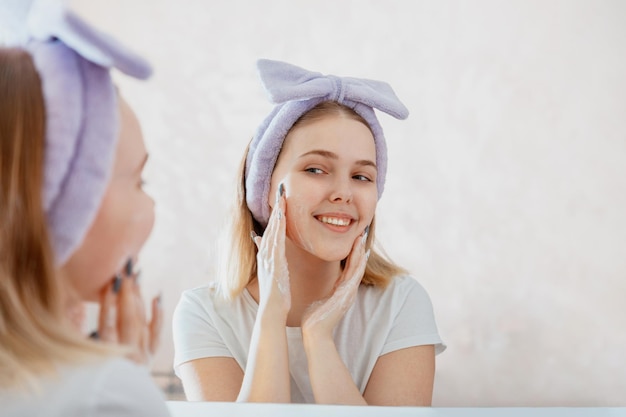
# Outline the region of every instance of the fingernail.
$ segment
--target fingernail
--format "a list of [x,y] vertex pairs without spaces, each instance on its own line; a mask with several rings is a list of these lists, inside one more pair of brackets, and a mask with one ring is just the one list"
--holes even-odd
[[366,260],[368,260],[369,259],[371,250],[369,248],[365,254]]
[[369,234],[370,226],[371,225],[367,225],[365,229],[365,235],[368,235]]
[[279,188],[279,195],[281,198],[284,194],[284,187],[283,183],[280,183]]
[[283,215],[283,211],[279,208],[277,208],[278,212],[278,218],[279,220],[282,219]]
[[98,340],[99,338],[99,334],[97,330],[95,330],[91,332],[88,337],[93,340]]
[[254,241],[257,236],[257,234],[253,229],[250,233],[251,239]]
[[114,279],[113,286],[112,288],[113,292],[113,293],[117,294],[119,291],[121,287],[122,279],[120,275],[118,274],[117,273]]
[[157,295],[157,305],[160,309],[162,306],[162,293],[159,293],[158,297]]
[[133,273],[133,263],[132,258],[129,258],[125,266],[125,272],[127,277],[130,277]]

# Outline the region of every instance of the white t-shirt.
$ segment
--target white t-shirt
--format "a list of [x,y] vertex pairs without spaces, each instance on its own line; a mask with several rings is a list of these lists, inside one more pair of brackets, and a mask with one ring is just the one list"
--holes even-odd
[[[437,330],[430,298],[422,286],[410,276],[395,277],[385,289],[361,285],[355,302],[335,328],[334,339],[339,354],[359,389],[363,393],[378,357],[387,353],[408,347],[434,344],[437,355],[445,349]],[[250,341],[258,306],[247,290],[229,303],[217,297],[214,283],[188,290],[183,293],[174,313],[173,322],[173,332],[175,352],[174,369],[184,362],[207,357],[233,357],[244,371],[246,366]],[[292,402],[314,403],[314,399],[308,375],[307,359],[304,350],[300,328],[287,327]]]
[[153,382],[147,369],[123,358],[112,357],[89,364],[66,366],[60,369],[59,373],[41,380],[37,392],[14,391],[0,390],[0,417],[65,417],[70,416],[93,417],[164,417],[170,415],[163,394]]

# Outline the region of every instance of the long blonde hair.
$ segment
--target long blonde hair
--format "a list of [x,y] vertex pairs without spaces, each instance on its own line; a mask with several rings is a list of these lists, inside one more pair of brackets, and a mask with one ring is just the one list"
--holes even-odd
[[[247,148],[240,164],[235,200],[219,246],[220,251],[217,270],[217,276],[218,290],[221,296],[227,299],[231,299],[239,295],[248,284],[256,278],[256,246],[251,238],[251,230],[260,235],[264,232],[262,226],[254,219],[246,203],[245,176],[245,164],[249,148]],[[407,273],[405,269],[395,264],[387,257],[383,255],[379,245],[374,245],[375,239],[375,215],[367,239],[366,245],[371,251],[362,280],[362,284],[380,287],[385,287],[393,277]],[[327,101],[319,104],[299,118],[290,129],[308,124],[326,117],[333,116],[347,117],[360,122],[369,127],[366,121],[352,109],[333,101]]]
[[29,53],[19,49],[0,48],[0,388],[32,386],[43,375],[53,372],[59,363],[73,363],[104,354],[106,350],[87,340],[72,329],[66,316],[63,283],[56,270],[42,200],[44,172],[45,126],[45,109],[40,80]]

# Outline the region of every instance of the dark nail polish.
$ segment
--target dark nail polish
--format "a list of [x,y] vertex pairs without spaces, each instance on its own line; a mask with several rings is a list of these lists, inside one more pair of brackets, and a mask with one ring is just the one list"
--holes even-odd
[[133,273],[133,263],[132,258],[129,258],[125,266],[125,272],[127,277],[130,277]]
[[279,195],[281,198],[284,194],[284,187],[283,183],[280,183],[279,188]]
[[369,233],[370,227],[370,225],[367,225],[365,229],[365,233],[364,233],[366,237]]
[[117,294],[119,291],[121,287],[122,279],[120,275],[119,274],[115,274],[117,275],[115,276],[112,289],[113,289],[113,293]]
[[93,340],[98,340],[99,338],[99,334],[97,330],[95,330],[91,332],[88,337]]

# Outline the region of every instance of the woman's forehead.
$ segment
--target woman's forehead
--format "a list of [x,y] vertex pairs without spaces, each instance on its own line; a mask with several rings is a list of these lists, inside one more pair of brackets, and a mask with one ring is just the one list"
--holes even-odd
[[323,150],[338,153],[347,153],[366,157],[375,158],[376,154],[374,138],[368,126],[356,120],[343,117],[332,116],[300,125],[292,129],[285,139],[281,153],[288,153],[297,156],[315,150]]

